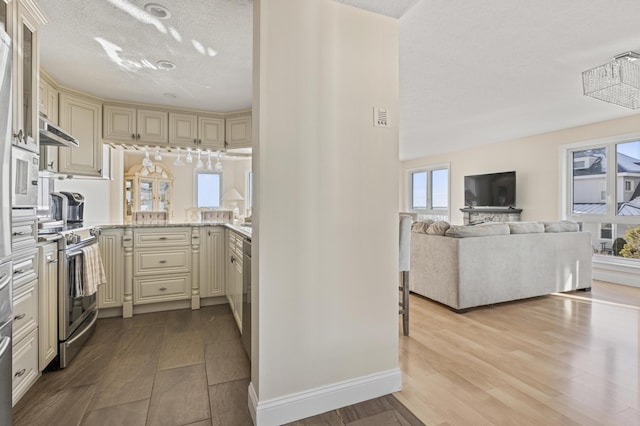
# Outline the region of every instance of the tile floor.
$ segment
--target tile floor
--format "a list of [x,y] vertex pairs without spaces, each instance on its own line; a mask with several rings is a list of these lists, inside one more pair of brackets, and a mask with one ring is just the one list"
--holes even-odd
[[99,320],[96,331],[81,352],[65,370],[46,372],[13,409],[14,426],[57,425],[252,425],[247,405],[247,391],[250,374],[250,362],[244,351],[236,324],[227,305],[204,307],[199,311],[183,310],[137,315],[130,319],[112,318]]
[[[130,319],[112,318],[99,320],[96,331],[79,354],[66,369],[45,373],[13,409],[13,426],[103,425],[132,426],[142,425],[243,426],[252,424],[247,406],[247,391],[250,379],[250,362],[244,351],[235,321],[228,305],[217,305],[194,311],[184,310],[137,315]],[[420,421],[393,396],[387,396],[346,407],[293,423],[291,425],[423,425]]]

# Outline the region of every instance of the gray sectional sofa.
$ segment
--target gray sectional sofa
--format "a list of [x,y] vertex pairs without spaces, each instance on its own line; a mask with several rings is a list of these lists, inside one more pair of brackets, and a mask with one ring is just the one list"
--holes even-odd
[[445,222],[415,222],[412,227],[410,261],[410,291],[446,305],[459,312],[475,307],[580,289],[590,290],[592,278],[592,257],[591,238],[589,233],[579,231],[576,222],[563,221],[542,223],[534,222],[494,223],[472,226],[450,226]]

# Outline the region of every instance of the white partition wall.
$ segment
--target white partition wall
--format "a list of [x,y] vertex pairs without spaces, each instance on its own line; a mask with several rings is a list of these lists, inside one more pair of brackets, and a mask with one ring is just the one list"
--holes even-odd
[[[327,0],[255,0],[254,7],[254,131],[253,164],[255,188],[253,295],[253,348],[250,405],[258,425],[280,424],[400,390],[401,378],[398,363],[398,157],[398,21]],[[374,107],[388,108],[389,127],[374,127]]]

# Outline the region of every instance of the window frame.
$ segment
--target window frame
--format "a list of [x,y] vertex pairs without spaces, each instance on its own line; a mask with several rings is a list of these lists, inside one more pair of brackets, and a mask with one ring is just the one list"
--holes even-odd
[[[223,172],[219,171],[210,170],[204,169],[194,169],[193,174],[193,203],[194,207],[206,209],[207,208],[218,209],[222,208],[223,182]],[[200,207],[198,201],[198,192],[199,180],[197,176],[201,174],[212,174],[219,175],[219,207],[210,207],[206,206]]]
[[[445,216],[447,221],[450,221],[451,198],[451,176],[450,163],[441,163],[438,164],[409,169],[406,170],[406,190],[405,204],[407,211],[418,213],[418,217],[423,216]],[[433,208],[432,181],[432,172],[447,169],[447,208]],[[426,181],[426,205],[426,209],[416,208],[413,207],[413,175],[417,173],[426,173],[427,178]]]
[[[560,159],[561,163],[560,172],[562,201],[561,206],[561,218],[581,222],[609,223],[613,225],[618,224],[633,225],[639,222],[640,216],[617,216],[617,187],[616,183],[617,175],[617,152],[616,145],[621,144],[640,141],[640,133],[627,134],[563,145],[559,148],[561,152]],[[605,214],[573,213],[573,152],[605,147],[607,173],[605,175],[605,186],[607,194],[606,205]]]

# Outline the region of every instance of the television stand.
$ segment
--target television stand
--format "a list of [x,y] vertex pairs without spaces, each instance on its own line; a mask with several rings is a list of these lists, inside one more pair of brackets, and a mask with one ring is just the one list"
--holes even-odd
[[504,208],[478,207],[480,208],[463,208],[459,210],[464,213],[464,224],[467,225],[486,222],[511,222],[520,221],[520,216],[523,209],[513,208],[514,207]]

